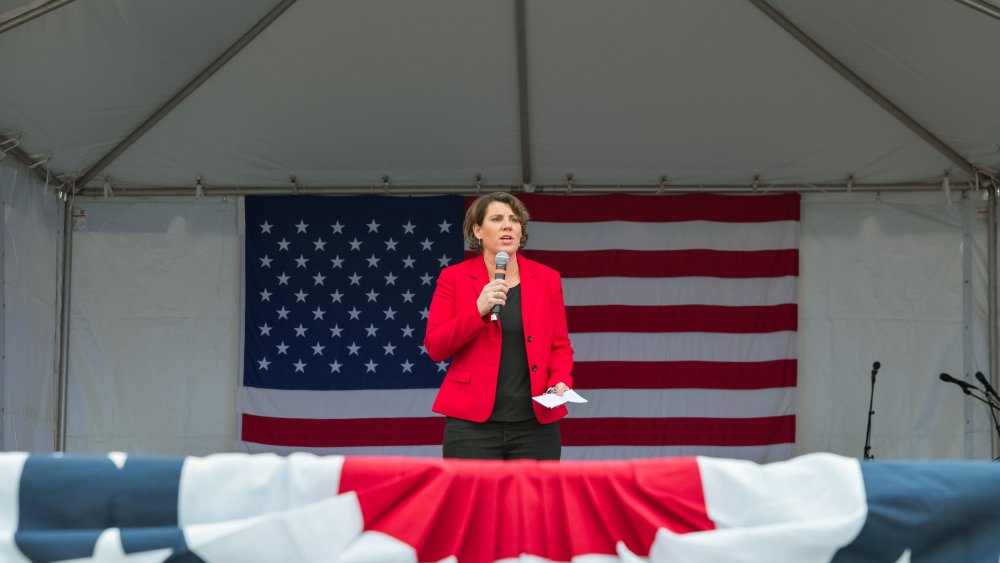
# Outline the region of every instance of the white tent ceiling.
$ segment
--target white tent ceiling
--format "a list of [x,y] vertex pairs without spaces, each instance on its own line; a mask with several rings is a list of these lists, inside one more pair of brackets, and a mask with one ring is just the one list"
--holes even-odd
[[[664,176],[671,187],[748,186],[758,177],[760,186],[844,186],[853,174],[853,185],[908,185],[970,182],[973,170],[1000,170],[1000,14],[978,0],[691,0],[606,2],[598,0],[421,0],[209,0],[58,0],[53,2],[0,0],[0,143],[22,161],[47,161],[35,169],[101,186],[105,177],[131,195],[162,186],[194,187],[198,176],[211,188],[289,188],[292,174],[303,189],[353,189],[387,183],[400,189],[473,187],[479,174],[483,185],[519,186],[524,182],[562,190],[570,173],[576,187],[658,186]],[[784,18],[805,36],[799,39],[778,23]]]

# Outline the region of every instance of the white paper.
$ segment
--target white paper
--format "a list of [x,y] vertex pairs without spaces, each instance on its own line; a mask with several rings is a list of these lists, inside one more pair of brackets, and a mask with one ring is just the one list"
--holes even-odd
[[554,408],[568,402],[579,403],[589,402],[573,390],[568,390],[561,396],[554,393],[547,393],[533,397],[534,400],[549,408]]

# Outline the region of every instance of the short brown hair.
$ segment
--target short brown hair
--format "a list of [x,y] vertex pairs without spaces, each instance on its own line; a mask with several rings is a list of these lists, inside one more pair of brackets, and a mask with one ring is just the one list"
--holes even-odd
[[483,248],[482,241],[476,238],[473,229],[475,225],[482,226],[489,205],[495,201],[509,205],[520,223],[522,231],[519,243],[519,249],[524,247],[528,239],[527,224],[530,218],[527,208],[518,198],[511,194],[504,192],[493,192],[479,197],[468,207],[463,224],[464,235],[471,248],[482,254]]

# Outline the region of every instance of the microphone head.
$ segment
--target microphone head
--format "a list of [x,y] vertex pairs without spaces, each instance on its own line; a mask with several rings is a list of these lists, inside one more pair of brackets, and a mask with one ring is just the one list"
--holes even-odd
[[986,379],[985,375],[981,372],[977,371],[975,374],[975,376],[980,382],[985,383]]
[[498,268],[505,269],[509,262],[510,258],[508,253],[502,251],[497,253],[495,258],[496,266]]
[[879,361],[875,361],[873,364],[873,370],[877,370],[880,369],[881,365]]
[[953,382],[958,381],[947,373],[942,373],[939,375],[939,379],[946,382]]

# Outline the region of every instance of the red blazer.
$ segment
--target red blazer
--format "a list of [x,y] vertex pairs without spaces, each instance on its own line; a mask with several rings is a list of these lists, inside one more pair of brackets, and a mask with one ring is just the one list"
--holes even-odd
[[[454,357],[433,405],[433,412],[477,422],[486,422],[493,410],[497,386],[502,334],[499,324],[479,315],[476,302],[484,286],[490,281],[485,263],[481,255],[442,270],[430,308],[424,346],[434,362]],[[573,352],[568,335],[563,294],[560,275],[553,269],[518,255],[517,259],[521,282],[522,313],[532,396],[538,396],[560,381],[572,388]],[[536,418],[542,423],[556,422],[567,414],[566,406],[549,409],[532,401]]]

